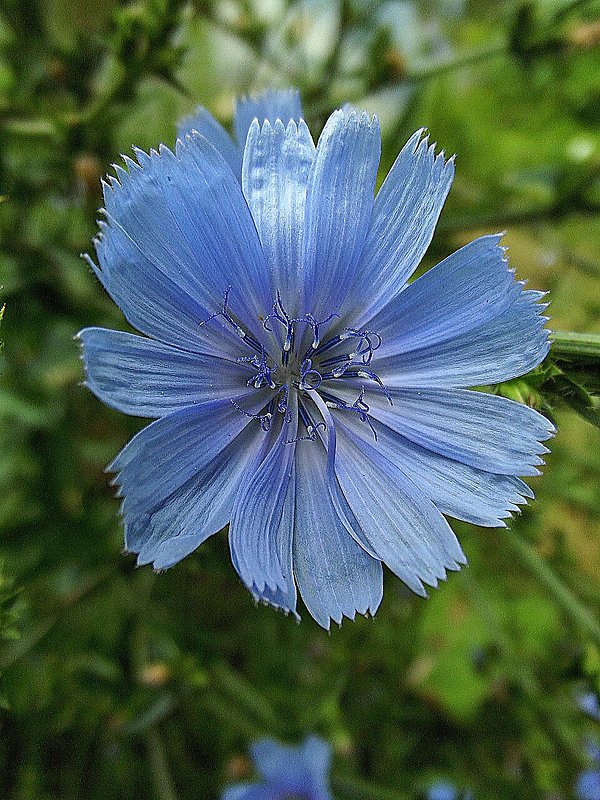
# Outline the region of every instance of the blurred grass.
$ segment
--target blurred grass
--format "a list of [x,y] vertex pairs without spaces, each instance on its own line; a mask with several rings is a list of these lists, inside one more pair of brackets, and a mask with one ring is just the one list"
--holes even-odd
[[[326,635],[306,617],[300,625],[254,603],[235,577],[222,534],[179,565],[158,578],[121,554],[122,534],[104,466],[142,423],[108,410],[84,390],[74,333],[83,325],[126,326],[78,254],[89,248],[100,198],[99,177],[131,145],[173,144],[177,119],[202,101],[225,123],[230,123],[234,95],[270,84],[300,86],[314,133],[337,103],[348,100],[379,114],[383,125],[382,175],[409,134],[425,124],[446,152],[457,152],[457,178],[426,263],[430,264],[479,233],[509,228],[505,241],[518,277],[551,294],[552,328],[600,334],[600,4],[592,2],[343,2],[181,2],[93,3],[88,0],[5,1],[0,12],[0,195],[0,286],[4,312],[0,396],[0,618],[0,700],[0,796],[14,800],[216,797],[224,782],[245,775],[247,740],[264,733],[294,740],[313,730],[333,741],[338,798],[367,797],[356,780],[379,785],[382,797],[414,797],[435,778],[445,777],[485,798],[571,798],[573,777],[583,764],[582,738],[590,725],[573,703],[576,690],[600,687],[600,651],[510,548],[510,533],[455,525],[471,564],[425,601],[413,597],[389,574],[384,601],[375,621],[360,619]],[[600,607],[600,432],[563,405],[550,409],[559,427],[544,477],[531,481],[538,499],[511,525],[597,620]]]

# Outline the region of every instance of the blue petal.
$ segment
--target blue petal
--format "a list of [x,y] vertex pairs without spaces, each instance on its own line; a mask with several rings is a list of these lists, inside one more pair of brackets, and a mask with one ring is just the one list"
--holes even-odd
[[343,492],[366,537],[380,558],[414,591],[420,594],[425,594],[421,581],[437,587],[437,580],[445,578],[447,570],[455,570],[467,562],[456,538],[446,521],[431,501],[427,499],[404,472],[373,445],[358,437],[337,416],[336,427],[338,432],[335,469]]
[[319,442],[300,442],[296,450],[296,513],[293,549],[294,571],[298,587],[308,611],[323,628],[330,629],[330,619],[340,624],[344,615],[353,620],[356,613],[375,613],[381,600],[383,588],[381,563],[370,556],[358,545],[347,531],[328,498],[326,470],[326,455]]
[[[210,313],[220,310],[227,287],[232,286],[232,299],[239,314],[251,325],[270,307],[271,297],[263,254],[253,221],[240,187],[223,158],[208,141],[195,133],[183,143],[178,140],[176,156],[166,147],[147,155],[137,150],[139,165],[127,159],[130,172],[117,168],[120,183],[115,179],[105,186],[105,202],[108,225],[99,244],[98,253],[105,276],[105,284],[110,291],[111,275],[121,270],[120,262],[102,260],[101,251],[105,242],[113,237],[121,238],[121,249],[129,249],[131,261],[139,260],[137,282],[144,281],[148,263],[206,310],[198,322],[206,318],[206,311]],[[163,299],[157,297],[156,305]]]
[[480,326],[504,312],[521,295],[522,285],[516,281],[505,257],[505,248],[498,245],[502,234],[482,237],[471,242],[451,255],[407,287],[387,305],[382,312],[369,322],[369,327],[381,336],[382,344],[377,357],[407,352],[453,338]]
[[239,489],[234,506],[229,531],[229,539],[233,562],[245,585],[259,594],[266,588],[286,594],[293,588],[291,554],[290,525],[281,527],[289,484],[294,465],[295,444],[291,441],[296,437],[297,425],[297,410],[292,402],[290,409],[290,423],[282,423],[277,434],[274,425],[266,436],[263,445],[251,463]]
[[[120,488],[119,494],[124,497],[123,510],[126,521],[129,513],[142,513],[157,507],[157,503],[162,503],[213,460],[248,425],[249,419],[227,400],[207,402],[177,411],[150,424],[130,440],[108,469],[118,474],[114,481]],[[269,390],[254,390],[250,396],[237,398],[250,413],[256,413],[269,399]]]
[[314,779],[314,800],[332,800],[328,788],[329,781],[328,777],[331,764],[331,748],[328,743],[316,736],[308,736],[301,748],[304,759]]
[[369,231],[361,260],[361,266],[350,295],[353,306],[363,308],[364,312],[354,323],[360,328],[389,302],[402,288],[421,260],[429,244],[454,176],[453,159],[445,162],[443,153],[435,156],[435,145],[430,146],[427,138],[420,140],[424,130],[419,130],[408,141],[398,156],[376,197]]
[[[296,610],[297,598],[296,586],[293,576],[292,549],[295,508],[295,470],[293,469],[288,482],[287,491],[277,536],[279,559],[283,572],[292,577],[287,582],[286,588],[279,588],[273,589],[266,585],[259,591],[255,584],[249,589],[257,602],[262,602],[283,611],[287,614],[292,613],[299,622],[300,618]],[[232,557],[234,565],[239,574],[239,569]]]
[[595,720],[600,721],[600,699],[595,691],[590,691],[577,694],[576,702],[580,709]]
[[578,800],[599,800],[600,796],[600,771],[594,770],[589,770],[581,773],[578,778],[575,787],[575,793]]
[[456,789],[452,784],[445,782],[438,782],[429,787],[427,791],[427,800],[457,800],[458,795]]
[[315,149],[310,133],[303,120],[298,123],[290,121],[286,128],[280,120],[272,124],[266,120],[262,126],[255,120],[250,128],[245,148],[242,176],[242,186],[259,234],[271,278],[273,297],[280,291],[286,309],[291,316],[298,316],[302,287],[302,275],[300,268],[304,236],[306,192],[309,170],[314,159]]
[[308,784],[310,780],[308,767],[300,748],[283,745],[273,739],[262,739],[251,744],[250,751],[252,760],[257,770],[266,781],[281,791],[292,792],[305,792],[310,788]]
[[479,327],[453,338],[422,348],[381,358],[373,358],[372,368],[388,387],[468,387],[499,382],[527,373],[544,359],[549,350],[548,331],[543,328],[548,319],[542,315],[546,305],[538,303],[543,294],[532,291],[523,291],[507,310]]
[[289,747],[271,739],[264,739],[254,743],[251,747],[251,757],[257,769],[267,782],[285,793],[297,793],[315,800],[327,800],[329,796],[327,786],[331,755],[330,747],[326,742],[314,736],[309,736],[300,747]]
[[226,789],[222,796],[222,800],[282,800],[281,795],[278,789],[268,785],[261,785],[241,784],[236,786]]
[[194,114],[181,121],[177,133],[178,138],[183,139],[194,131],[198,132],[213,145],[229,165],[236,177],[240,178],[242,155],[240,149],[234,142],[230,135],[205,107],[199,106]]
[[125,413],[143,417],[162,417],[184,407],[208,400],[227,399],[238,393],[252,374],[247,365],[212,356],[187,352],[163,343],[122,332],[96,328],[86,328],[78,334],[82,342],[87,386],[106,404]]
[[164,274],[152,261],[145,257],[123,230],[115,226],[110,227],[103,221],[99,221],[101,231],[94,240],[99,260],[99,267],[86,255],[86,260],[113,300],[120,307],[129,323],[143,333],[186,350],[235,357],[239,354],[239,338],[229,329],[212,325],[199,325],[210,313],[198,300],[184,291],[176,280]]
[[156,569],[166,569],[179,561],[195,549],[210,536],[224,528],[231,517],[234,500],[244,472],[263,434],[258,425],[249,424],[237,437],[214,458],[178,489],[165,498],[159,495],[145,506],[134,508],[125,514],[125,543],[127,551],[138,553],[138,565],[153,563]]
[[[381,393],[371,393],[369,398],[370,414],[396,432],[422,447],[481,470],[508,475],[539,475],[538,467],[544,463],[540,456],[549,451],[542,443],[553,435],[554,427],[546,418],[530,407],[503,397],[461,389],[393,389],[389,390],[393,407]],[[348,387],[336,393],[343,399],[352,400],[352,391]]]
[[[527,485],[517,477],[490,473],[442,456],[418,445],[372,418],[371,422],[377,435],[376,447],[384,457],[395,464],[405,474],[409,476],[425,497],[429,498],[441,512],[461,520],[486,527],[506,527],[502,520],[511,516],[511,512],[518,512],[518,506],[524,504],[533,494]],[[363,422],[342,413],[344,424],[359,438],[368,444],[373,441],[373,433]]]
[[267,119],[273,124],[279,118],[285,126],[291,120],[299,122],[303,115],[299,91],[295,89],[285,90],[268,90],[256,96],[246,96],[236,100],[234,124],[235,133],[238,144],[243,150],[248,132],[254,119],[258,119],[260,126]]
[[369,226],[374,199],[374,189],[381,148],[379,125],[376,118],[370,119],[366,113],[359,115],[338,110],[331,115],[318,141],[316,153],[310,172],[307,192],[305,253],[303,261],[305,294],[304,309],[320,321],[332,313],[338,312],[357,268]]

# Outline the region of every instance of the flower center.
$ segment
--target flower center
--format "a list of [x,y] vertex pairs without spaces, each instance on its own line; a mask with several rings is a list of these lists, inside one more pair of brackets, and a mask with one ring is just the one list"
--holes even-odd
[[271,311],[261,320],[268,347],[229,309],[229,287],[225,294],[222,309],[200,324],[202,325],[219,318],[236,332],[248,349],[246,354],[238,358],[238,362],[247,364],[253,371],[246,384],[257,389],[268,387],[275,393],[262,414],[249,414],[234,400],[230,401],[240,412],[259,421],[263,430],[268,431],[276,414],[282,414],[285,423],[290,421],[289,404],[291,391],[298,393],[298,415],[306,433],[295,438],[316,440],[319,430],[326,428],[325,422],[315,422],[312,417],[314,413],[308,401],[316,391],[328,407],[356,413],[362,421],[368,423],[376,439],[376,433],[369,416],[369,407],[365,400],[366,386],[361,384],[357,399],[351,405],[336,394],[336,383],[342,380],[356,379],[377,384],[392,405],[391,398],[379,376],[370,367],[374,354],[381,345],[382,337],[372,331],[346,328],[336,330],[334,321],[340,318],[336,312],[319,321],[310,312],[296,318],[289,316],[278,291]]

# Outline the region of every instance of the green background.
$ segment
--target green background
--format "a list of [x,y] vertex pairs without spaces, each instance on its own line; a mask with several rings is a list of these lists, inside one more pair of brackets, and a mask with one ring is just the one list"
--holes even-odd
[[600,437],[597,424],[598,362],[556,355],[532,376],[494,389],[532,404],[554,417],[558,428],[544,477],[531,480],[538,499],[504,532],[454,524],[471,564],[424,600],[414,597],[389,573],[382,606],[374,621],[360,618],[326,634],[304,612],[302,624],[252,602],[230,565],[225,534],[214,537],[176,567],[158,577],[123,553],[118,508],[103,468],[142,423],[107,409],[85,390],[75,333],[84,325],[127,326],[78,254],[89,249],[101,198],[98,179],[123,152],[174,142],[176,122],[200,102],[229,125],[235,95],[269,86],[299,86],[312,132],[317,135],[331,109],[348,100],[379,115],[383,134],[382,176],[409,135],[423,125],[447,153],[457,152],[457,175],[425,267],[481,233],[506,229],[511,263],[531,287],[550,291],[552,329],[600,334],[600,5],[596,2],[324,2],[101,2],[97,0],[3,1],[0,20],[0,299],[7,304],[2,327],[0,406],[0,796],[9,800],[216,798],[224,785],[252,773],[245,756],[249,742],[266,733],[293,742],[314,731],[334,745],[333,786],[338,800],[418,798],[432,781],[444,778],[482,798],[571,798],[574,778],[584,764],[583,740],[595,724],[576,707],[576,692],[600,688]]

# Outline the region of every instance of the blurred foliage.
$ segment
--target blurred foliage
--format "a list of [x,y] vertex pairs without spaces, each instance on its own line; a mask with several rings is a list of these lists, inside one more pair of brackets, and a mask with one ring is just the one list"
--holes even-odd
[[[575,776],[585,763],[583,739],[593,725],[574,704],[577,691],[600,690],[600,500],[598,419],[600,300],[600,3],[577,0],[410,2],[406,0],[264,0],[93,2],[89,0],[4,0],[0,14],[0,195],[0,282],[3,304],[0,407],[0,704],[0,795],[11,800],[216,798],[223,784],[248,775],[247,742],[262,733],[294,741],[313,730],[335,745],[334,784],[337,798],[419,798],[430,783],[444,778],[479,798],[570,799]],[[229,125],[235,95],[270,85],[299,86],[315,134],[335,105],[348,100],[379,115],[383,134],[382,176],[407,136],[425,124],[445,151],[458,152],[457,177],[425,266],[481,233],[509,228],[506,240],[519,277],[550,293],[553,330],[578,330],[584,337],[559,336],[552,355],[537,372],[494,390],[537,406],[553,416],[559,428],[544,478],[531,481],[539,499],[504,532],[455,525],[471,564],[423,602],[388,574],[384,601],[375,621],[360,618],[328,636],[307,618],[299,625],[267,608],[255,607],[230,566],[225,537],[216,536],[180,565],[158,577],[121,554],[122,533],[104,465],[142,424],[101,406],[84,388],[74,333],[85,324],[127,327],[78,254],[89,248],[101,197],[98,178],[123,151],[173,142],[177,119],[201,102]]]

